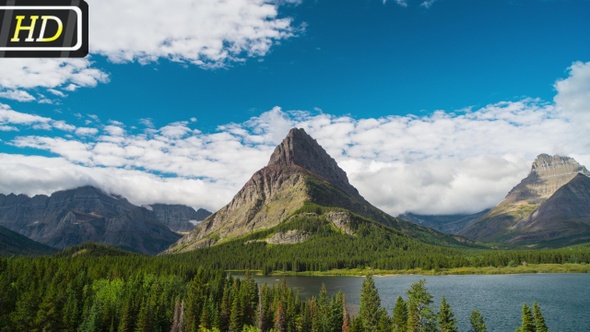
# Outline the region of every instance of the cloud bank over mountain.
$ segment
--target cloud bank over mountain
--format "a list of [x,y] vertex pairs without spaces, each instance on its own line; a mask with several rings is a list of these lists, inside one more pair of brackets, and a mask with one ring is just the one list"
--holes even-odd
[[[477,109],[467,108],[450,112],[441,110],[425,116],[408,115],[358,119],[348,116],[336,116],[316,111],[286,110],[276,107],[244,122],[221,125],[213,132],[202,132],[193,118],[156,128],[148,119],[138,119],[138,123],[123,123],[110,119],[104,120],[92,115],[80,116],[77,123],[30,114],[3,104],[0,108],[0,130],[12,133],[13,139],[3,142],[18,152],[0,154],[0,192],[34,195],[89,184],[126,196],[135,204],[145,204],[157,202],[180,203],[214,210],[227,203],[253,172],[265,165],[274,148],[292,127],[302,127],[323,146],[348,174],[351,182],[369,202],[394,215],[408,211],[418,213],[449,213],[474,212],[493,206],[501,200],[506,192],[528,173],[530,163],[540,153],[569,155],[586,165],[590,165],[590,137],[586,120],[590,112],[587,99],[590,94],[590,63],[575,62],[569,69],[569,76],[555,83],[556,94],[553,103],[530,98],[514,101],[503,101]],[[18,154],[19,149],[40,151],[38,155]]]

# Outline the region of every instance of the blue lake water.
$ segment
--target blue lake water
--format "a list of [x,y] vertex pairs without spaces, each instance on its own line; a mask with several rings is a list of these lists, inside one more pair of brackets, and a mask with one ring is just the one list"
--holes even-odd
[[[413,283],[425,278],[427,290],[433,295],[435,310],[437,310],[443,294],[452,308],[461,331],[469,331],[469,317],[473,309],[479,310],[484,317],[489,331],[514,331],[520,324],[522,304],[527,303],[530,307],[536,300],[540,307],[550,330],[568,332],[590,331],[590,274],[526,274],[524,275],[479,275],[457,276],[406,276],[374,277],[375,283],[378,288],[382,303],[391,316],[397,296],[407,299],[406,291]],[[317,295],[323,282],[330,294],[336,294],[340,289],[344,292],[351,311],[357,312],[360,301],[360,292],[363,278],[355,277],[286,277],[287,286],[295,289],[304,297]],[[277,284],[282,281],[282,277],[255,277],[257,283]]]

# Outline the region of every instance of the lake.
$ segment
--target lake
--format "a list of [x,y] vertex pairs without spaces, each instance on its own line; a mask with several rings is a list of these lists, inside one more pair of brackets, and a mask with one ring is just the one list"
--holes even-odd
[[[456,276],[400,276],[374,277],[383,305],[391,316],[397,296],[401,296],[407,300],[406,290],[413,283],[425,278],[427,290],[433,295],[435,309],[438,310],[442,294],[451,306],[458,322],[460,331],[469,331],[469,319],[472,309],[478,309],[484,317],[489,331],[513,331],[520,325],[522,304],[526,303],[532,307],[533,301],[538,301],[550,331],[576,332],[590,330],[590,274],[526,274],[524,275],[478,275]],[[286,285],[297,290],[302,297],[317,295],[323,282],[330,294],[336,294],[340,289],[344,292],[351,312],[357,312],[360,302],[360,292],[363,278],[355,277],[286,277]],[[254,277],[258,283],[277,284],[282,281],[282,277]]]

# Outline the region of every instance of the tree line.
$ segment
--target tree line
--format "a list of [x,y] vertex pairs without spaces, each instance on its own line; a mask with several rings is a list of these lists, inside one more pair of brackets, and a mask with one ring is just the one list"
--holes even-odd
[[[371,276],[366,277],[362,285],[360,310],[357,314],[351,315],[342,292],[330,297],[324,286],[315,297],[302,298],[284,283],[275,286],[257,285],[252,277],[239,278],[228,276],[223,270],[203,268],[196,261],[190,264],[150,257],[113,252],[100,246],[90,246],[69,256],[55,257],[0,259],[0,331],[225,331],[323,332],[398,331],[457,331],[456,322],[451,307],[443,297],[437,312],[422,280],[407,290],[407,300],[398,298],[393,312],[389,313],[381,306],[380,298]],[[532,309],[523,307],[523,322],[519,332],[547,331],[539,326],[543,316],[535,303]],[[484,318],[475,310],[471,317],[472,331],[486,331]],[[90,255],[83,251],[89,250],[94,253]]]

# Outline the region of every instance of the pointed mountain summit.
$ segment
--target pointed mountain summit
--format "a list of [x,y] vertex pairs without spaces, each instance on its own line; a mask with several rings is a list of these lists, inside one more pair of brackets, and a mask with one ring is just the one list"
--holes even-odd
[[357,189],[350,185],[346,174],[319,144],[302,129],[292,128],[281,144],[276,147],[271,157],[267,167],[279,166],[286,167],[298,166],[319,176],[350,195],[360,197]]
[[[404,234],[420,238],[439,239],[443,242],[454,241],[438,232],[406,222],[390,216],[368,203],[349,182],[346,174],[319,144],[302,129],[293,128],[275,149],[267,166],[256,172],[228,204],[206,219],[190,233],[177,242],[168,252],[188,251],[221,243],[258,231],[274,227],[305,211],[315,211],[313,207],[327,207],[338,210],[343,213],[353,213],[381,224],[393,227]],[[341,226],[342,216],[328,213],[325,218],[331,219],[336,228]],[[298,237],[295,233],[281,237]]]
[[533,163],[529,175],[518,185],[512,189],[500,205],[506,205],[524,202],[532,204],[543,202],[556,192],[559,188],[567,183],[571,180],[579,173],[590,176],[590,172],[587,169],[572,158],[558,155],[552,156],[545,154],[540,154]]
[[[585,182],[590,173],[587,169],[572,158],[558,155],[552,156],[545,154],[540,154],[533,163],[529,175],[510,191],[503,201],[488,213],[458,234],[478,240],[500,242],[533,244],[567,237],[575,228],[571,229],[572,224],[562,222],[571,219],[568,214],[586,214],[582,210],[587,209],[579,200],[570,196],[567,189],[576,187],[576,193],[584,192],[584,187],[576,184]],[[558,208],[555,201],[565,205]],[[547,233],[552,229],[551,236]],[[581,231],[578,229],[573,232]]]

